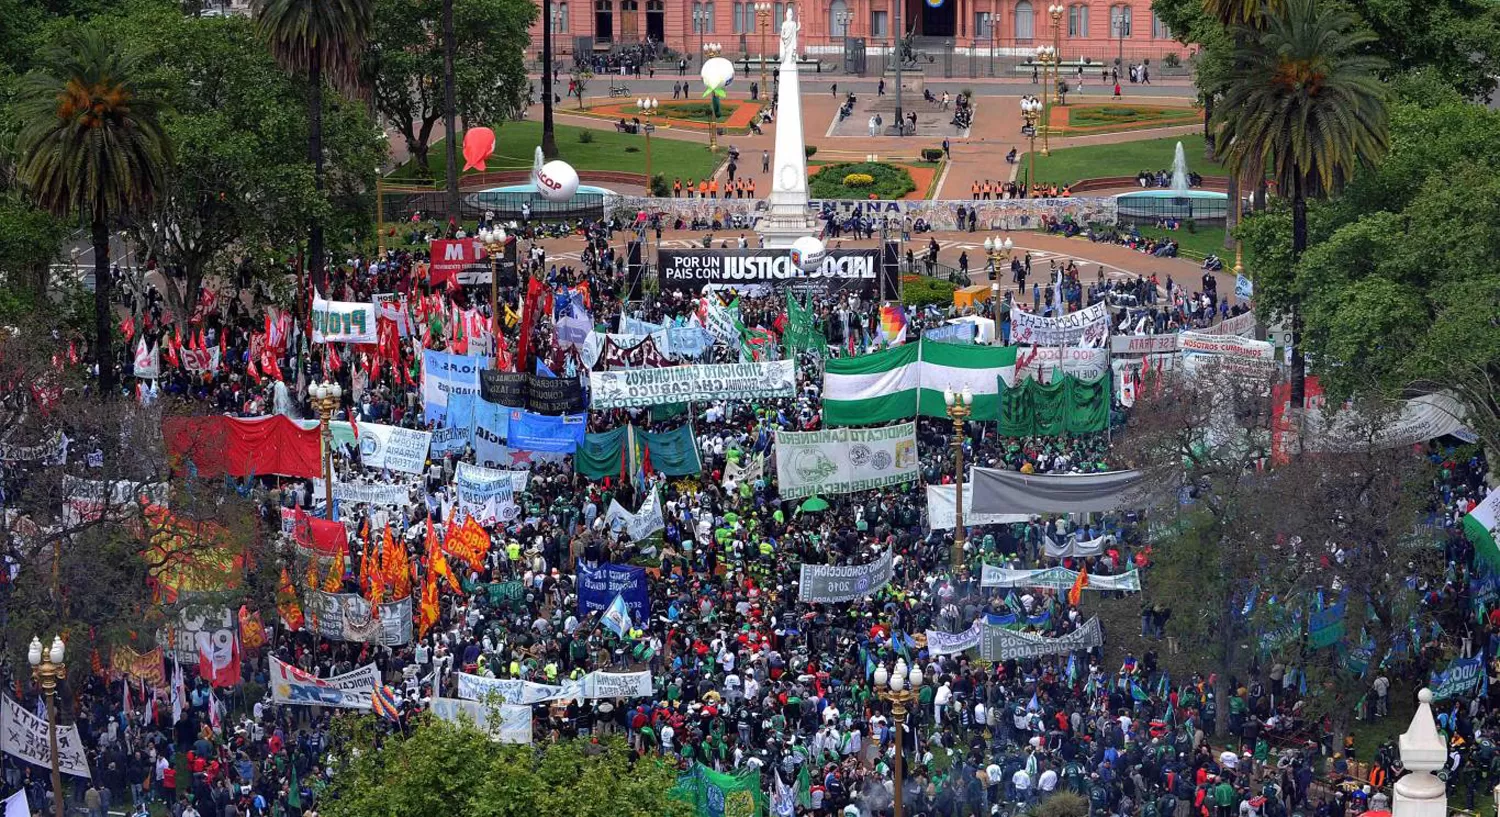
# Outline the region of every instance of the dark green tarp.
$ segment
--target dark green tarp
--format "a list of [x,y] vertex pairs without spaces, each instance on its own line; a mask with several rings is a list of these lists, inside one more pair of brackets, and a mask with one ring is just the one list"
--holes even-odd
[[1074,435],[1102,432],[1107,429],[1110,403],[1109,378],[1101,377],[1092,381],[1083,381],[1071,375],[1064,375],[1052,383],[1044,384],[1032,379],[1024,380],[1015,387],[1008,387],[1002,378],[999,383],[1000,405],[998,433],[1004,436],[1045,436]]

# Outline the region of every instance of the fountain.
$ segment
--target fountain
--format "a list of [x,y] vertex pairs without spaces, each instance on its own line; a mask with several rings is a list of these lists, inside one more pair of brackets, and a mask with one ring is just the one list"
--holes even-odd
[[1192,220],[1201,223],[1222,223],[1226,216],[1228,201],[1226,194],[1211,191],[1197,190],[1189,188],[1187,163],[1183,143],[1177,142],[1172,165],[1170,188],[1149,188],[1116,195],[1117,211],[1121,222],[1153,222],[1159,219]]

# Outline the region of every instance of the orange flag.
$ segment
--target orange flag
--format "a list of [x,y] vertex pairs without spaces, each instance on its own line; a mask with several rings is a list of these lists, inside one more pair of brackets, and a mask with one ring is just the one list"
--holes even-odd
[[424,580],[418,611],[418,619],[419,637],[424,637],[427,633],[438,621],[440,617],[440,611],[436,571],[429,570]]
[[1071,606],[1078,606],[1082,591],[1089,583],[1086,564],[1080,564],[1080,569],[1076,580],[1068,592],[1068,601]]
[[343,576],[345,568],[345,554],[341,552],[335,556],[325,577],[322,588],[325,592],[334,593],[340,592],[343,585]]
[[442,547],[447,553],[460,560],[473,570],[483,572],[485,558],[491,546],[490,536],[479,523],[470,516],[466,515],[464,523],[456,529],[450,524],[447,538]]
[[296,592],[292,584],[288,570],[284,566],[281,573],[281,585],[277,593],[277,607],[286,626],[293,631],[300,630],[304,625],[305,619],[298,603]]
[[461,593],[462,589],[448,562],[442,546],[438,542],[430,515],[427,520],[426,539],[428,551],[428,562],[427,569],[429,574],[435,574],[445,579],[453,592]]
[[382,581],[389,589],[393,601],[409,597],[411,593],[411,571],[409,561],[404,544],[397,542],[392,535],[388,524],[384,532],[384,541],[382,559]]

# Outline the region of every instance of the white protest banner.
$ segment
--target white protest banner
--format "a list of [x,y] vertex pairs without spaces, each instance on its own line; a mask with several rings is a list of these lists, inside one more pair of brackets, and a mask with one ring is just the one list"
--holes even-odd
[[139,342],[135,353],[133,365],[133,373],[136,378],[143,379],[155,379],[161,376],[159,345],[153,345],[148,349],[143,335]]
[[397,293],[374,293],[372,297],[372,303],[375,307],[377,318],[389,319],[395,323],[399,337],[404,338],[410,336],[410,329],[406,295]]
[[315,293],[312,314],[313,343],[342,342],[364,344],[374,344],[378,341],[374,305],[367,302],[327,301]]
[[483,468],[459,462],[456,474],[455,483],[457,491],[459,513],[468,515],[486,527],[499,523],[508,524],[518,518],[519,510],[515,500],[517,479],[513,474],[521,474],[520,484],[525,486],[526,472],[512,472]]
[[504,704],[493,707],[478,701],[439,697],[433,697],[430,701],[431,712],[437,718],[453,723],[461,723],[466,720],[479,730],[488,734],[491,740],[501,743],[528,744],[532,742],[532,711],[530,705]]
[[729,462],[725,469],[722,484],[725,488],[732,483],[739,484],[760,480],[764,477],[765,469],[765,455],[761,453],[751,457],[744,455],[739,460]]
[[[367,504],[402,507],[409,504],[411,486],[397,483],[365,483],[335,482],[333,488],[334,499],[337,503],[349,505]],[[313,497],[321,497],[325,495],[324,481],[320,479],[313,479]]]
[[591,700],[609,698],[631,698],[650,697],[653,693],[652,675],[649,671],[614,673],[594,670],[582,679],[582,694],[584,698]]
[[646,540],[654,533],[664,529],[664,520],[658,491],[653,491],[651,496],[636,513],[627,512],[617,501],[612,499],[606,514],[606,525],[612,532],[617,533],[623,529],[632,542],[640,542]]
[[410,596],[394,601],[381,604],[377,614],[366,599],[356,594],[344,593],[338,594],[312,590],[306,592],[305,605],[309,627],[326,639],[355,642],[376,643],[386,646],[399,646],[412,641],[412,600]]
[[1108,342],[1109,312],[1105,303],[1099,302],[1072,313],[1058,317],[1046,317],[1021,310],[1018,305],[1012,305],[1010,339],[1012,345],[1073,346],[1102,347]]
[[[52,756],[47,720],[31,712],[6,694],[0,697],[0,751],[43,768],[51,768]],[[88,779],[91,775],[82,741],[76,725],[58,725],[56,729],[58,766],[61,773]]]
[[1132,354],[1156,354],[1175,353],[1179,351],[1178,333],[1165,333],[1161,334],[1127,335],[1111,335],[1111,352],[1116,355]]
[[487,701],[492,694],[497,695],[504,703],[530,706],[536,703],[559,699],[564,692],[564,686],[542,684],[516,679],[496,679],[464,673],[456,673],[458,697],[468,700]]
[[984,626],[983,618],[975,621],[969,629],[960,633],[953,634],[930,630],[926,631],[926,648],[929,654],[934,656],[960,653],[978,646]]
[[893,553],[888,548],[877,561],[861,565],[843,566],[801,565],[799,588],[799,600],[805,602],[843,602],[864,598],[888,584],[893,575]]
[[812,432],[775,432],[775,450],[779,493],[782,499],[795,499],[820,494],[835,494],[856,492],[917,480],[918,463],[914,421],[878,428],[859,428],[841,427]]
[[233,651],[238,629],[238,620],[233,610],[227,607],[222,607],[194,604],[183,608],[177,615],[174,623],[158,629],[156,633],[156,643],[163,646],[169,655],[182,662],[196,665],[199,659],[199,642],[211,644],[221,659]]
[[[952,530],[955,526],[955,485],[926,485],[926,492],[928,515],[928,526],[930,530]],[[963,496],[965,512],[964,519],[966,527],[973,526],[1024,523],[1029,520],[1029,516],[1024,514],[981,514],[972,512],[973,502],[973,486],[967,480],[964,485]]]
[[1183,355],[1213,355],[1269,361],[1274,360],[1275,352],[1274,347],[1270,342],[1258,341],[1233,335],[1213,334],[1198,332],[1184,332],[1179,335],[1179,345]]
[[34,445],[22,445],[0,444],[0,461],[32,461],[36,460],[49,461],[61,464],[65,461],[69,443],[68,437],[60,431],[45,441]]
[[75,526],[86,522],[103,520],[107,514],[112,521],[118,521],[144,506],[153,506],[165,509],[169,507],[169,487],[163,483],[143,483],[124,480],[87,480],[64,474],[62,483],[65,496],[62,509],[62,521],[65,526]]
[[980,645],[980,657],[987,661],[1000,661],[1031,658],[1092,649],[1103,644],[1102,630],[1097,615],[1074,631],[1060,637],[1050,638],[1037,634],[1010,630],[1000,626],[986,625]]
[[480,391],[480,373],[490,367],[490,358],[479,356],[466,356],[428,349],[423,351],[422,388],[424,417],[426,421],[442,426],[447,425],[448,395],[478,395]]
[[198,374],[214,372],[220,367],[220,350],[218,346],[214,346],[196,350],[184,347],[180,350],[181,360],[184,368],[188,373]]
[[638,407],[695,401],[736,400],[754,400],[791,397],[795,391],[795,363],[791,359],[757,363],[689,365],[650,369],[634,369],[590,373],[591,409]]
[[1014,375],[1016,383],[1028,379],[1055,382],[1060,361],[1063,372],[1085,381],[1094,381],[1106,374],[1109,364],[1109,350],[1100,348],[1040,346],[1018,350]]
[[1199,334],[1220,335],[1235,335],[1245,337],[1251,336],[1255,331],[1256,324],[1255,313],[1251,311],[1224,320],[1219,323],[1203,329],[1197,330]]
[[[1024,569],[1011,569],[985,564],[982,571],[981,587],[1037,587],[1064,590],[1070,589],[1079,576],[1077,572],[1060,567],[1028,570]],[[1089,574],[1083,589],[1093,590],[1137,592],[1141,590],[1138,570],[1133,568],[1125,573],[1116,575],[1103,575]]]
[[379,683],[379,672],[375,664],[370,664],[341,675],[320,679],[280,660],[273,655],[270,659],[270,686],[273,703],[312,705],[356,709],[371,709],[373,695]]
[[[1093,557],[1101,554],[1112,539],[1108,536],[1102,536],[1086,541],[1078,541],[1076,536],[1069,536],[1064,543],[1059,544],[1052,537],[1044,535],[1043,541],[1045,554],[1048,558],[1060,559],[1065,558]],[[1090,581],[1094,578],[1091,574]]]
[[431,437],[431,432],[373,423],[361,423],[358,427],[358,437],[362,464],[367,468],[378,470],[385,469],[411,474],[421,474],[425,469]]

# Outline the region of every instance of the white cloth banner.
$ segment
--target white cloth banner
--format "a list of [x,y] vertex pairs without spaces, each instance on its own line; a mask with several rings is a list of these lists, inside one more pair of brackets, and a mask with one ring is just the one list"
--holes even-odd
[[421,474],[425,469],[431,437],[431,432],[373,423],[358,424],[358,438],[362,463],[365,467],[378,470],[385,469],[410,474]]
[[148,349],[143,335],[139,342],[134,356],[133,369],[134,376],[139,379],[158,379],[161,375],[160,350],[158,345],[153,345]]
[[509,524],[519,517],[519,509],[515,501],[516,487],[519,483],[524,490],[529,472],[514,472],[483,468],[459,462],[455,482],[457,492],[459,513],[470,515],[482,525]]
[[1311,432],[1304,443],[1309,450],[1321,452],[1357,452],[1368,448],[1385,449],[1417,444],[1451,434],[1465,439],[1473,435],[1465,426],[1466,409],[1449,393],[1435,393],[1419,396],[1401,404],[1400,415],[1380,417],[1375,423],[1370,418],[1362,418],[1359,411],[1347,408],[1334,412],[1320,401],[1308,400],[1307,424]]
[[[1075,536],[1070,536],[1064,543],[1059,544],[1051,536],[1044,536],[1044,549],[1046,557],[1055,559],[1066,558],[1093,557],[1101,554],[1112,539],[1110,536],[1101,536],[1091,540],[1079,542]],[[1090,575],[1091,583],[1094,577]]]
[[62,509],[62,520],[65,526],[76,526],[86,522],[103,520],[107,512],[111,520],[118,521],[147,504],[165,509],[169,507],[169,487],[163,483],[141,483],[124,480],[87,480],[64,474],[63,479],[64,502]]
[[375,344],[378,340],[374,305],[368,302],[327,301],[315,293],[312,317],[314,343],[344,342],[362,344]]
[[753,457],[743,456],[736,462],[731,462],[726,466],[722,482],[723,486],[727,488],[731,483],[739,484],[756,481],[764,477],[765,469],[765,456],[762,452]]
[[651,496],[635,514],[627,511],[616,501],[612,499],[606,514],[606,523],[611,532],[616,533],[623,529],[632,542],[639,542],[648,538],[655,532],[664,530],[664,520],[658,491],[653,491]]
[[[52,755],[47,720],[31,712],[7,695],[0,695],[0,751],[40,767],[51,769]],[[56,729],[58,765],[63,774],[85,778],[91,778],[84,746],[76,725],[58,725]]]
[[865,598],[889,583],[893,576],[893,554],[888,548],[880,558],[867,564],[846,566],[814,565],[801,565],[798,600],[805,602],[843,602]]
[[433,697],[430,701],[430,708],[433,715],[442,720],[457,724],[466,720],[479,730],[486,733],[494,742],[516,744],[530,744],[533,736],[532,711],[529,705],[508,704],[492,707],[477,701],[439,697]]
[[[351,505],[365,504],[403,507],[411,502],[410,494],[411,486],[395,483],[383,483],[335,482],[333,486],[333,496],[337,503]],[[325,494],[324,480],[320,479],[313,479],[313,498],[322,498]]]
[[273,703],[329,706],[337,708],[371,709],[373,696],[379,682],[379,673],[376,665],[372,663],[344,674],[324,679],[315,677],[271,655],[270,660],[270,685]]
[[28,461],[41,460],[45,464],[65,464],[70,439],[59,430],[46,441],[33,445],[0,444],[0,461]]
[[[1041,569],[1011,569],[985,564],[982,573],[981,586],[986,588],[997,587],[1039,587],[1060,590],[1070,589],[1078,576],[1077,572],[1060,567]],[[1084,589],[1092,590],[1137,592],[1141,589],[1138,571],[1133,568],[1124,574],[1112,575],[1089,574]]]
[[183,367],[188,373],[198,374],[217,371],[220,364],[220,350],[218,346],[214,346],[198,350],[182,348],[180,352]]
[[1197,331],[1199,334],[1216,335],[1235,335],[1245,337],[1251,336],[1255,331],[1256,326],[1255,313],[1251,311],[1224,320],[1219,323]]
[[[928,526],[930,530],[952,530],[955,526],[955,485],[926,485],[926,492],[928,515]],[[1029,516],[1024,514],[984,514],[974,513],[970,510],[973,506],[973,487],[971,482],[965,481],[963,495],[966,527],[988,525],[1023,523],[1029,521]]]
[[1021,310],[1017,305],[1012,304],[1010,339],[1012,345],[1069,346],[1103,347],[1108,343],[1109,313],[1105,303],[1099,302],[1072,313],[1058,317],[1046,317]]
[[465,673],[456,673],[459,698],[472,701],[485,701],[492,694],[496,694],[507,704],[529,705],[555,700],[648,697],[652,695],[652,681],[650,672],[612,673],[595,670],[577,681],[567,682],[561,685],[542,684],[518,679],[497,679]]
[[775,432],[775,451],[779,494],[782,499],[795,499],[820,494],[841,494],[873,489],[916,480],[918,476],[918,461],[914,422],[908,422],[880,428],[859,428],[841,427],[812,432]]
[[[1028,379],[1054,382],[1060,361],[1063,372],[1083,380],[1092,381],[1105,375],[1109,367],[1109,350],[1102,348],[1036,346],[1018,350],[1014,376],[1016,382]],[[1006,385],[1015,386],[1015,381]]]
[[1184,355],[1215,355],[1267,361],[1273,361],[1275,356],[1274,346],[1270,343],[1232,335],[1214,334],[1199,332],[1184,332],[1179,335],[1180,349]]
[[408,597],[379,605],[378,615],[367,600],[354,593],[328,593],[310,589],[305,596],[307,617],[310,627],[323,637],[334,640],[380,644],[386,646],[399,646],[412,641],[412,597]]
[[1125,335],[1111,335],[1111,352],[1116,355],[1159,354],[1175,353],[1179,351],[1178,333],[1164,333],[1159,334]]
[[740,400],[760,400],[791,397],[795,392],[795,363],[791,359],[757,363],[688,365],[651,369],[633,369],[590,373],[591,409],[647,406],[695,401]]
[[1000,661],[1031,658],[1092,649],[1103,644],[1102,630],[1097,615],[1074,631],[1059,637],[1051,638],[1037,634],[1010,630],[1000,626],[986,626],[980,645],[981,659],[988,661]]
[[984,626],[983,618],[975,621],[968,630],[955,634],[946,633],[930,630],[926,631],[926,648],[929,654],[934,656],[960,653],[979,646],[981,636]]

